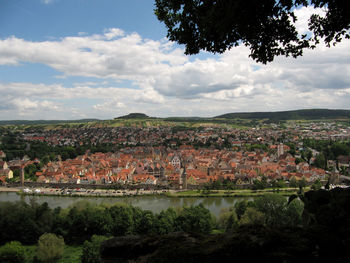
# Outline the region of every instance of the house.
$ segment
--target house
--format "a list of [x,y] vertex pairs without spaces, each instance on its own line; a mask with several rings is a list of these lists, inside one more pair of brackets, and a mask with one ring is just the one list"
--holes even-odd
[[347,156],[341,155],[337,158],[338,160],[339,169],[341,167],[349,168],[350,166],[350,156]]
[[179,156],[178,155],[174,155],[172,159],[171,160],[171,165],[175,168],[180,168],[181,166],[181,161]]
[[168,182],[172,184],[177,184],[179,183],[179,179],[180,175],[176,173],[171,173],[173,174],[169,174],[167,177]]
[[0,185],[6,185],[6,177],[4,176],[0,176]]
[[137,175],[134,175],[133,178],[133,182],[135,183],[146,184],[150,184],[155,185],[157,183],[157,179],[154,176],[146,174],[141,174]]
[[227,173],[231,172],[232,168],[228,163],[224,161],[220,161],[218,165],[218,167],[222,172]]
[[0,159],[5,159],[6,158],[6,154],[1,150],[0,151]]
[[187,184],[190,185],[198,185],[199,183],[195,177],[196,176],[190,175],[188,175],[187,178]]
[[0,176],[6,176],[4,177],[10,179],[13,178],[13,171],[9,169],[0,169]]
[[192,176],[193,176],[195,180],[198,184],[203,184],[208,182],[208,178],[206,173],[198,169],[188,169],[187,171],[186,169],[187,177],[188,178]]
[[9,168],[7,162],[3,161],[0,161],[0,169],[8,169]]

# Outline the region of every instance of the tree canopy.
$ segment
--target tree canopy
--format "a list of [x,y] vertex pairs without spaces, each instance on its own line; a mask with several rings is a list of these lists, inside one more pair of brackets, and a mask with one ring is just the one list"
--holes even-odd
[[[243,44],[249,47],[251,51],[250,57],[259,62],[265,63],[273,61],[274,57],[280,55],[297,57],[302,55],[305,48],[315,48],[322,38],[328,46],[334,45],[345,37],[350,39],[350,10],[347,6],[347,0],[218,0],[214,1],[208,0],[156,0],[155,12],[159,20],[165,23],[168,31],[168,38],[181,44],[185,44],[185,54],[197,54],[201,50],[216,53],[222,53],[234,46]],[[313,34],[300,35],[295,26],[296,19],[295,10],[303,6],[311,6],[325,10],[325,16],[314,13],[309,20],[309,29]]]

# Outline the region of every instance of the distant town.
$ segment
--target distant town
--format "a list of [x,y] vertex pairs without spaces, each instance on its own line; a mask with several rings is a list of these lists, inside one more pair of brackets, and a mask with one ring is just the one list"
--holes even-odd
[[194,127],[177,126],[123,127],[90,127],[81,124],[64,128],[47,129],[43,126],[29,126],[24,129],[14,126],[1,128],[2,142],[0,146],[0,180],[3,185],[18,183],[24,184],[32,182],[90,185],[157,186],[161,188],[186,189],[195,189],[210,185],[215,185],[220,188],[225,187],[246,186],[255,188],[271,186],[297,186],[301,183],[310,185],[316,182],[324,185],[330,179],[340,182],[342,177],[346,181],[349,174],[350,158],[349,149],[350,127],[337,122],[289,122],[280,124],[266,124],[248,128],[239,128],[222,125],[206,125]]

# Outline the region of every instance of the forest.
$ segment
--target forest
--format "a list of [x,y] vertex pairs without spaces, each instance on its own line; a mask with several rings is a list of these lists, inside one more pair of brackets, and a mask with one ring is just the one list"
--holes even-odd
[[[341,236],[337,237],[344,244],[336,249],[340,249],[350,241],[345,235],[350,230],[348,205],[350,205],[350,190],[336,189],[331,191],[321,190],[308,192],[298,198],[287,199],[279,195],[269,194],[251,201],[240,201],[230,208],[222,211],[219,217],[215,218],[203,205],[184,207],[180,209],[169,208],[157,214],[150,211],[127,205],[117,204],[111,206],[105,205],[96,205],[83,201],[65,209],[58,207],[51,209],[47,203],[39,204],[33,201],[28,204],[24,202],[0,202],[0,244],[6,247],[12,246],[21,247],[32,245],[37,245],[37,251],[35,255],[28,259],[24,252],[17,256],[22,257],[22,261],[8,261],[12,262],[47,262],[38,260],[40,239],[49,232],[52,238],[56,238],[58,243],[63,243],[70,246],[81,246],[83,251],[81,257],[82,262],[101,262],[100,253],[100,243],[105,240],[131,236],[160,238],[177,233],[188,233],[201,236],[205,239],[215,236],[237,234],[243,229],[261,227],[268,232],[281,231],[285,229],[291,229],[304,234],[311,230],[315,236],[322,235],[321,231],[332,232],[332,236],[341,231]],[[19,250],[0,249],[0,260],[6,258],[10,252]],[[318,242],[310,236],[310,242]],[[56,261],[61,257],[56,255]],[[302,247],[306,244],[300,244],[302,250]],[[344,235],[345,240],[341,240]],[[137,253],[145,253],[141,251]]]

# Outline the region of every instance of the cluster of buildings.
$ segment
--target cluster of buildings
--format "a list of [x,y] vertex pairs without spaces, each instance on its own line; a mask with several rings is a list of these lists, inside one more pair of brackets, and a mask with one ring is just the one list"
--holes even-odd
[[25,174],[24,173],[24,168],[28,165],[37,163],[41,162],[37,159],[33,160],[33,161],[28,158],[28,156],[25,156],[21,159],[19,159],[11,160],[7,162],[5,161],[6,155],[1,149],[0,152],[0,184],[4,184],[6,183],[6,179],[12,179],[14,176],[14,171],[19,171],[20,177],[21,182],[23,183]]
[[27,142],[37,141],[41,141],[54,146],[77,146],[86,144],[95,145],[106,143],[124,146],[151,146],[162,145],[176,147],[184,144],[201,146],[211,144],[217,147],[224,146],[235,146],[248,143],[260,143],[273,144],[278,141],[287,142],[295,142],[299,143],[302,139],[311,138],[322,140],[346,140],[350,139],[350,128],[336,123],[321,122],[315,123],[291,123],[286,126],[279,126],[275,124],[271,124],[270,126],[256,127],[248,129],[240,129],[236,128],[219,126],[201,127],[194,129],[179,129],[169,126],[147,127],[78,127],[46,130],[34,128],[25,130],[22,135]]
[[[325,180],[326,176],[326,170],[310,166],[318,152],[312,149],[312,157],[308,164],[300,159],[296,163],[297,153],[294,157],[288,153],[289,147],[285,144],[292,143],[298,149],[303,149],[302,139],[308,138],[332,140],[345,140],[350,139],[350,128],[334,123],[318,123],[290,123],[286,125],[274,125],[244,129],[239,129],[226,126],[212,126],[187,129],[168,126],[150,127],[92,127],[80,126],[68,128],[45,130],[37,127],[27,128],[21,135],[28,145],[34,142],[40,141],[55,146],[101,145],[106,143],[116,145],[122,149],[109,153],[86,153],[74,159],[46,163],[36,174],[37,182],[56,183],[99,184],[140,184],[182,187],[202,185],[206,183],[221,180],[229,180],[237,184],[252,184],[254,180],[260,180],[264,177],[268,181],[282,180],[289,182],[292,178],[312,182],[318,179]],[[3,161],[6,156],[4,152],[0,151],[0,180],[13,177],[13,171],[17,169],[21,170],[21,179],[24,180],[24,166],[40,161],[25,159],[19,160]],[[345,157],[338,163],[350,166],[350,158]],[[254,145],[263,146],[254,149]]]
[[36,173],[38,182],[55,183],[100,184],[110,184],[114,183],[125,184],[139,184],[169,186],[183,188],[201,185],[219,180],[229,180],[237,184],[252,184],[254,180],[261,180],[264,176],[268,182],[279,180],[289,181],[293,178],[297,180],[304,180],[312,182],[318,179],[325,180],[326,176],[325,170],[318,168],[314,168],[305,162],[296,164],[293,156],[287,153],[289,146],[282,144],[269,146],[269,151],[233,151],[213,149],[196,149],[192,146],[184,145],[175,150],[161,146],[157,147],[137,147],[124,149],[116,153],[87,153],[76,158],[63,161],[51,162],[44,166],[41,171]]

